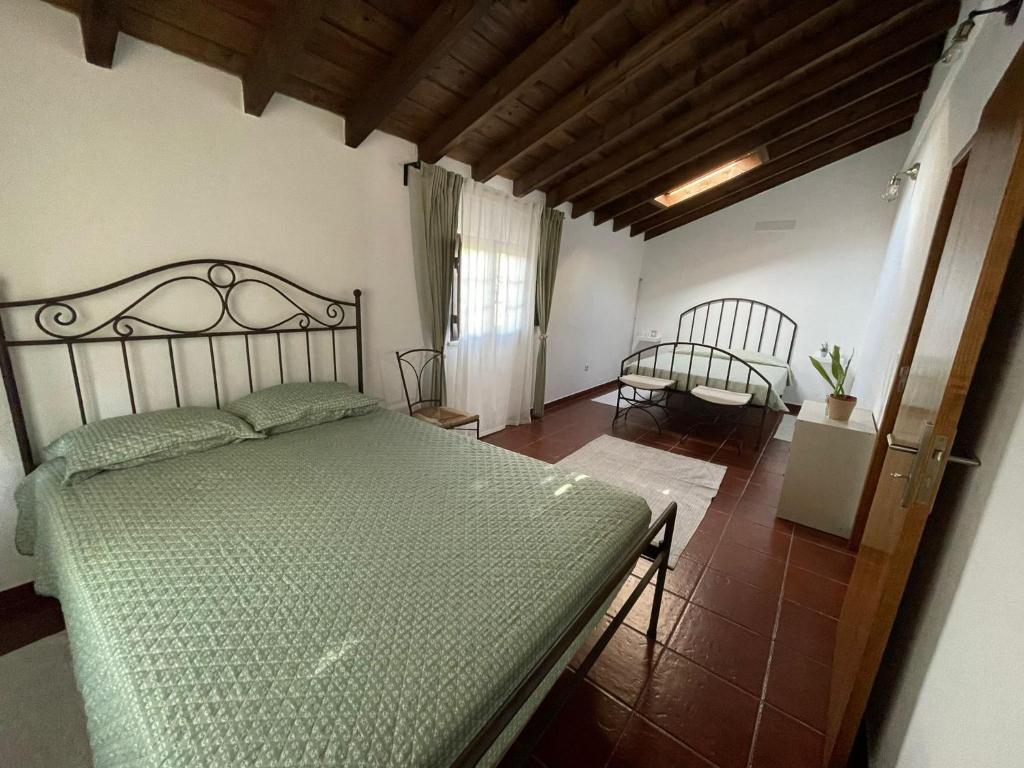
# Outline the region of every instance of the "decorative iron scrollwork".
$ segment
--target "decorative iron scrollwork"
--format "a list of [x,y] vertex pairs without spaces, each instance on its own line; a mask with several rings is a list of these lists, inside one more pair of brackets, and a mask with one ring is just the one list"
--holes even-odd
[[[109,332],[116,338],[129,339],[143,328],[162,333],[183,336],[199,336],[215,333],[238,333],[283,330],[330,330],[343,327],[347,317],[346,307],[355,306],[353,302],[322,296],[262,268],[225,261],[195,261],[178,263],[139,274],[89,292],[52,299],[40,304],[34,315],[35,325],[43,333],[55,339],[77,341]],[[146,300],[171,286],[184,283],[199,284],[213,293],[218,310],[214,319],[201,327],[184,328],[145,317],[140,307]],[[74,303],[166,270],[205,263],[209,265],[204,275],[177,275],[152,286],[122,309],[89,328],[74,332],[70,330],[79,322],[80,311]],[[279,320],[259,325],[245,322],[239,305],[244,304],[235,293],[244,286],[261,286],[271,291],[295,310]],[[239,277],[234,267],[240,267],[266,275],[274,281],[257,277]],[[302,304],[279,286],[285,286],[302,297]],[[302,306],[312,300],[319,302],[317,307]]]

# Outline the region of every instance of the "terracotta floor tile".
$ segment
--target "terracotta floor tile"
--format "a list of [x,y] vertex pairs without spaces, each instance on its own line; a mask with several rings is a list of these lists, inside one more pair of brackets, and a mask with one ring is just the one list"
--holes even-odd
[[678,559],[674,568],[669,570],[666,579],[666,589],[677,595],[688,599],[692,593],[704,569],[704,564],[683,554]]
[[853,554],[850,549],[848,540],[841,537],[798,524],[794,524],[794,535],[798,538],[823,546],[841,551],[841,552]]
[[[587,675],[588,680],[630,707],[634,706],[641,691],[654,667],[656,661],[664,646],[648,639],[644,634],[624,624],[617,629]],[[602,633],[610,623],[610,618],[605,617],[570,663],[572,669],[577,669]]]
[[733,543],[724,541],[717,547],[709,564],[714,568],[729,574],[765,591],[777,594],[781,590],[785,569],[785,562],[761,553]]
[[695,752],[635,713],[630,720],[608,764],[608,768],[715,768],[712,764],[706,761]]
[[755,485],[765,489],[777,492],[781,492],[784,478],[782,475],[769,472],[762,469],[759,461],[759,466],[753,473],[750,478],[751,485]]
[[698,439],[694,439],[688,436],[679,443],[675,451],[682,452],[686,455],[697,458],[705,459],[709,459],[714,456],[718,448],[719,443],[709,443]]
[[756,471],[743,495],[743,500],[777,508],[781,493],[781,484],[776,487],[774,485],[761,485],[753,483]]
[[836,637],[838,621],[787,600],[783,600],[778,631],[776,638],[778,642],[786,645],[824,664],[831,666]]
[[711,558],[720,540],[720,534],[711,533],[711,532],[704,533],[697,531],[691,538],[684,549],[682,553],[700,563],[707,563]]
[[773,593],[761,590],[737,578],[713,569],[707,569],[702,576],[690,599],[695,603],[746,627],[766,637],[770,637],[773,629],[777,610],[778,596]]
[[723,445],[720,450],[716,451],[712,458],[713,463],[719,464],[730,467],[735,467],[752,471],[758,462],[759,456],[748,446],[746,450],[741,451],[737,451],[734,443],[727,446]]
[[752,768],[821,768],[823,760],[824,739],[822,735],[767,705],[762,715],[753,755]]
[[765,455],[759,463],[758,469],[775,474],[783,475],[788,461],[788,452],[785,457],[778,455]]
[[745,467],[731,466],[727,466],[726,477],[731,477],[740,480],[749,480],[752,473],[752,469]]
[[534,754],[548,768],[575,768],[582,765],[603,765],[611,754],[629,718],[629,709],[590,683],[585,681],[547,729]]
[[652,447],[657,447],[665,449],[671,449],[678,445],[680,438],[675,432],[667,431],[660,435],[656,430],[652,430],[637,437],[634,442]]
[[686,607],[681,619],[668,643],[668,647],[736,685],[759,697],[763,686],[771,640],[692,603]]
[[720,485],[719,493],[736,497],[740,497],[747,486],[747,479],[743,479],[732,477],[727,474],[723,479]]
[[[659,623],[658,640],[663,643],[669,636],[684,608],[686,601],[666,590],[663,594],[661,609],[659,616]],[[650,617],[651,608],[653,604],[654,584],[649,584],[645,589],[643,594],[634,605],[625,619],[625,624],[641,632],[646,633]],[[609,614],[614,615],[624,602],[629,593],[640,581],[636,577],[630,576],[609,608]]]
[[787,532],[761,525],[740,517],[733,516],[725,530],[723,540],[744,546],[780,560],[785,560],[789,551],[791,535]]
[[842,583],[791,565],[787,572],[784,587],[784,597],[798,604],[837,619],[839,618],[846,591],[846,585]]
[[757,699],[670,650],[665,650],[660,657],[650,682],[641,697],[636,711],[722,768],[745,768],[758,708]]
[[767,691],[767,700],[777,708],[819,731],[824,731],[826,723],[831,672],[830,668],[778,642],[774,649]]
[[762,525],[776,527],[783,530],[792,530],[792,523],[777,518],[777,509],[773,506],[765,504],[748,499],[746,492],[739,502],[735,510],[734,515]]
[[730,519],[729,515],[709,509],[698,525],[697,532],[715,534],[720,535],[725,529]]
[[848,582],[855,563],[855,557],[851,554],[820,546],[802,539],[796,539],[793,544],[791,559],[791,564],[797,567],[803,568],[844,583]]
[[725,514],[732,514],[736,509],[740,501],[740,497],[719,493],[712,501],[709,507],[709,511],[713,511]]

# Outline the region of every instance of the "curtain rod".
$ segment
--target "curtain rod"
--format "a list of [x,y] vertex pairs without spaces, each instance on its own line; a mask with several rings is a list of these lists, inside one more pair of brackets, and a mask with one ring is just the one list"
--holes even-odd
[[417,161],[408,162],[403,165],[403,186],[408,186],[408,180],[409,172],[410,168],[421,169],[421,162],[417,160]]

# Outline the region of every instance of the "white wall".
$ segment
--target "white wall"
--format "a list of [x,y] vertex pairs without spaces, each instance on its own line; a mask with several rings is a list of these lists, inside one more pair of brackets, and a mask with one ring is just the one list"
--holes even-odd
[[[942,198],[954,159],[975,132],[982,109],[1013,55],[1024,40],[1024,20],[1008,28],[999,16],[981,17],[960,59],[951,65],[938,65],[911,134],[910,150],[896,165],[907,167],[916,162],[921,166],[917,181],[906,184],[897,205],[897,212],[875,295],[871,305],[866,336],[869,355],[865,356],[859,382],[866,402],[879,416],[884,405],[910,320]],[[962,17],[979,2],[966,2],[962,10]]]
[[[1003,377],[982,393],[972,391],[967,410],[991,404],[980,432],[967,438],[983,463],[979,469],[948,473],[926,533],[868,716],[872,765],[878,768],[945,768],[952,765],[1003,768],[1020,765],[1024,730],[1024,669],[1020,662],[1020,639],[1024,631],[1024,592],[1021,579],[1024,530],[1020,500],[1024,494],[1024,407],[1024,326],[1018,314],[1015,325],[1000,326],[996,332],[1007,348],[999,357],[1007,361]],[[1008,29],[999,17],[983,18],[972,35],[969,50],[933,84],[925,102],[931,109],[919,115],[912,147],[905,162],[921,162],[921,176],[900,205],[872,313],[869,333],[879,354],[865,381],[877,409],[882,407],[905,333],[952,161],[976,130],[982,108],[1015,53],[1024,45],[1024,21]],[[1020,299],[1022,272],[1003,287]],[[965,3],[964,14],[979,3]]]
[[[357,151],[344,147],[342,119],[277,94],[260,120],[243,114],[239,79],[121,34],[112,71],[85,63],[76,16],[34,0],[6,0],[0,6],[0,264],[3,294],[11,298],[40,296],[91,287],[167,261],[205,257],[237,259],[264,266],[331,294],[364,289],[367,391],[394,402],[400,397],[392,351],[422,343],[413,276],[407,190],[401,185],[401,165],[417,156],[413,144],[376,132]],[[563,352],[549,354],[548,399],[592,386],[594,374],[608,380],[628,345],[606,344],[607,329],[634,312],[636,279],[624,287],[608,277],[639,272],[640,248],[623,235],[594,229],[589,220],[565,221],[562,274],[558,277],[550,338]],[[5,402],[0,405],[0,590],[31,579],[30,561],[14,553],[12,491],[22,472]],[[49,394],[50,379],[67,374],[59,367],[54,377],[37,374],[22,385],[23,395]],[[126,402],[90,402],[98,416],[126,409]],[[589,373],[564,349],[583,346],[592,365]],[[594,317],[596,329],[569,318]]]
[[1024,595],[1021,554],[1024,549],[1024,518],[1020,501],[1024,494],[1024,326],[1021,297],[1023,271],[1018,269],[1016,281],[1005,287],[1017,294],[1016,324],[1004,328],[1006,369],[998,382],[967,408],[986,411],[984,425],[969,440],[982,465],[974,470],[951,468],[941,490],[905,598],[868,715],[871,764],[874,768],[949,768],[953,766],[1019,767],[1024,749],[1024,667],[1019,656],[1024,635]]
[[[895,138],[647,242],[640,293],[638,330],[657,329],[665,341],[674,341],[679,313],[705,300],[727,297],[757,298],[790,314],[799,327],[793,358],[795,384],[786,392],[785,401],[798,404],[806,397],[823,397],[829,389],[807,360],[826,341],[856,352],[857,360],[865,354],[866,311],[875,291],[895,207],[880,200],[888,177],[899,167],[908,147],[906,137]],[[795,230],[754,231],[756,221],[796,220]],[[859,394],[859,382],[855,373],[853,394]]]
[[549,367],[546,384],[547,399],[555,399],[616,379],[619,373],[621,360],[630,350],[638,283],[645,246],[640,238],[616,238],[609,223],[594,228],[591,214],[573,222],[567,215],[563,235],[549,331],[549,359],[558,359],[558,367]]

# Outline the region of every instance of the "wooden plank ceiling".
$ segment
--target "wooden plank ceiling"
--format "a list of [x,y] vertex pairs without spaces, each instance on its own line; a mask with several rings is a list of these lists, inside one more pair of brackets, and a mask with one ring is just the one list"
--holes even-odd
[[[80,15],[86,59],[94,64],[111,67],[119,30],[241,77],[245,111],[259,116],[279,92],[346,117],[346,144],[356,147],[375,129],[416,142],[421,159],[433,163],[445,154],[472,165],[474,178],[511,177],[517,195],[543,189],[551,206],[570,200],[574,217],[594,211],[596,220],[650,239],[908,130],[960,5],[954,0],[333,0],[53,0]],[[654,203],[652,198],[754,150],[768,157],[763,165],[668,209]]]

